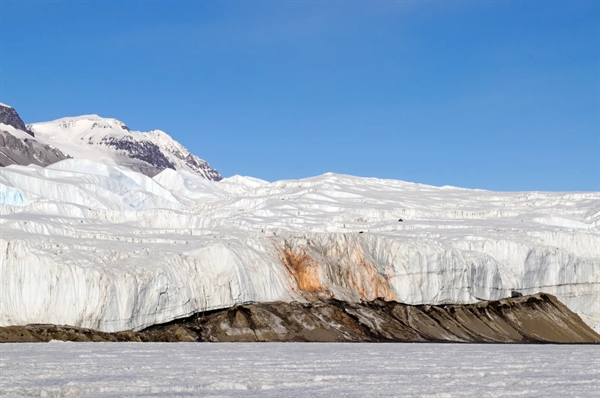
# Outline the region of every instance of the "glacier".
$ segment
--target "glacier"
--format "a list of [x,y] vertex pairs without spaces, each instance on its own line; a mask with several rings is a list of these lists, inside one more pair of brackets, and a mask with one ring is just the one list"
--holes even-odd
[[81,159],[67,159],[43,168],[38,166],[11,166],[0,169],[0,326],[42,323],[70,325],[107,331],[136,330],[200,312],[229,307],[239,303],[282,301],[312,301],[330,298],[353,302],[380,298],[414,304],[471,303],[514,295],[544,292],[555,295],[594,329],[600,332],[600,192],[498,192],[331,174],[302,179],[268,182],[240,175],[213,182],[189,171],[166,169],[152,178],[122,166]]

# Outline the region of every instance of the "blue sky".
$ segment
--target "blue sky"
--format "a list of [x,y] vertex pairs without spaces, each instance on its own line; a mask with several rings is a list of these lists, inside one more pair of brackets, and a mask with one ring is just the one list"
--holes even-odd
[[26,123],[92,113],[121,120],[134,130],[163,129],[226,176],[241,174],[272,180],[305,177],[332,172],[426,183],[498,190],[600,190],[600,84],[599,1],[371,2],[264,1],[260,2],[172,1],[0,1],[0,101],[15,107]]

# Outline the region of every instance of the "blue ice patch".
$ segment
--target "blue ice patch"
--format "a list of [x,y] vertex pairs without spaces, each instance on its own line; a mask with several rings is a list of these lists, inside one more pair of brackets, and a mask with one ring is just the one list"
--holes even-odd
[[5,185],[0,183],[0,204],[3,204],[13,206],[24,206],[27,204],[27,200],[25,194],[19,189],[13,187],[9,187]]

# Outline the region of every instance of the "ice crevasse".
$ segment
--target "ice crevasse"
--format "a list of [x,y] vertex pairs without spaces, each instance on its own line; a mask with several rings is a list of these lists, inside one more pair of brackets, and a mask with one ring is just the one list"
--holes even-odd
[[541,291],[554,294],[593,328],[600,332],[600,194],[596,192],[494,192],[329,174],[305,179],[272,182],[237,176],[214,182],[188,172],[168,169],[151,178],[119,166],[78,159],[68,159],[47,167],[13,166],[0,169],[0,279],[0,326],[39,323],[65,324],[109,331],[139,329],[202,311],[229,307],[238,303],[334,298],[350,301],[384,299],[413,304],[467,303]]

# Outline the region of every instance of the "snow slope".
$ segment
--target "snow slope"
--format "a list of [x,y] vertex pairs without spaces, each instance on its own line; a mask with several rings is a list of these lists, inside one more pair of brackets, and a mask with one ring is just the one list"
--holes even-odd
[[54,147],[40,142],[29,133],[25,131],[3,123],[0,120],[0,167],[11,165],[30,164],[45,166],[59,161],[68,158],[68,157]]
[[139,329],[201,311],[228,307],[241,302],[309,300],[332,297],[347,301],[372,300],[379,297],[410,303],[467,303],[510,296],[513,290],[526,294],[542,291],[555,295],[596,330],[600,330],[600,193],[499,192],[430,186],[404,182],[330,174],[299,180],[269,182],[237,176],[216,183],[185,171],[167,169],[152,179],[121,166],[71,158],[45,168],[16,166],[0,169],[0,276],[4,286],[0,293],[0,325],[39,323],[67,324],[109,331]]
[[161,130],[154,130],[146,133],[130,130],[124,123],[118,120],[109,118],[103,118],[97,115],[82,115],[84,116],[62,118],[54,121],[31,124],[26,127],[35,134],[38,140],[46,144],[52,145],[73,158],[86,159],[101,162],[122,165],[150,176],[153,176],[168,168],[190,172],[212,180],[221,180],[220,174],[205,161],[193,155],[184,147]]

